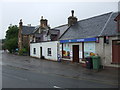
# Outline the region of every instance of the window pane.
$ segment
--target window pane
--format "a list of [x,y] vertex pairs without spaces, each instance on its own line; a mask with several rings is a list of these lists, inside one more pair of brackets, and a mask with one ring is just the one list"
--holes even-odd
[[48,48],[48,56],[51,56],[51,48]]
[[33,53],[36,54],[36,48],[34,48]]

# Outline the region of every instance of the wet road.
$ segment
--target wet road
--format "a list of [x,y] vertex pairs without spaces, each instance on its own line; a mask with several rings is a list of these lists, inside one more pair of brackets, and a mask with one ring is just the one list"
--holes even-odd
[[76,78],[72,78],[56,75],[44,73],[39,73],[26,70],[24,70],[22,69],[9,66],[5,66],[7,65],[3,66],[3,70],[2,74],[3,78],[2,76],[3,81],[2,86],[3,84],[3,88],[113,88],[117,87],[116,85],[112,85],[108,83],[108,84],[106,83],[105,85],[105,83],[88,80],[82,79],[81,80]]
[[[3,56],[2,73],[2,84],[3,88],[117,88],[118,86],[116,82],[116,78],[118,77],[115,77],[115,80],[110,80],[106,79],[106,82],[104,81],[106,77],[102,77],[100,76],[105,72],[101,73],[92,73],[92,71],[84,71],[87,69],[81,68],[78,64],[78,66],[75,64],[71,65],[62,63],[60,63],[49,61],[43,60],[45,61],[40,61],[36,59],[30,57],[22,56],[18,56],[10,54],[4,53],[3,52]],[[110,73],[104,75],[101,76],[106,76],[109,77],[110,75]],[[96,80],[93,78],[98,78],[98,80]],[[115,72],[112,77],[114,78]],[[103,78],[103,80],[99,80],[101,78]],[[27,59],[27,63],[26,61]]]

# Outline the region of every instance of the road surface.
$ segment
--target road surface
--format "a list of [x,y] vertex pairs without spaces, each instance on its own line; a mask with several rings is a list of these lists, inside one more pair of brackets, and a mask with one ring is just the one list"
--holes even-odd
[[[86,75],[86,78],[82,78],[81,76],[79,78],[75,77],[70,76],[72,75],[67,75],[61,74],[63,75],[53,73],[49,73],[51,72],[50,67],[50,65],[49,65],[42,70],[47,70],[46,71],[46,72],[41,71],[41,70],[39,72],[35,71],[39,69],[39,67],[36,68],[36,70],[30,70],[24,68],[18,67],[16,67],[16,65],[20,63],[14,63],[16,64],[15,66],[13,65],[11,64],[9,65],[10,62],[4,62],[2,63],[4,64],[0,64],[0,66],[2,65],[2,88],[63,88],[61,89],[70,88],[118,88],[118,84],[109,82],[103,82],[99,80],[89,79],[88,80]],[[8,59],[8,61],[12,61],[12,57],[17,59],[17,58],[18,56],[11,55],[7,55],[10,56],[5,58],[6,59]],[[56,63],[57,66],[58,65],[60,65],[58,68],[57,71],[60,68],[65,68],[62,64]],[[48,62],[46,60],[44,64],[45,65],[47,65]],[[20,59],[23,60],[22,56],[21,58],[18,58],[20,61]],[[67,70],[63,71],[66,72],[67,72]],[[83,72],[81,72],[81,75],[82,75]],[[52,63],[52,62],[48,61],[50,62],[48,63]],[[70,66],[71,68],[74,66]],[[52,69],[55,70],[57,68]],[[69,71],[71,74],[72,72],[71,70],[71,72]],[[55,64],[54,62],[53,64],[55,65]],[[41,69],[42,69],[42,67],[40,67]],[[56,72],[56,73],[59,72],[59,71]],[[25,56],[24,58],[26,59]],[[43,60],[42,63],[44,62]],[[65,89],[68,90],[70,89]],[[4,58],[2,59],[4,60]],[[33,68],[35,69],[35,67]],[[84,73],[83,75],[85,75]],[[55,71],[52,71],[53,72]]]

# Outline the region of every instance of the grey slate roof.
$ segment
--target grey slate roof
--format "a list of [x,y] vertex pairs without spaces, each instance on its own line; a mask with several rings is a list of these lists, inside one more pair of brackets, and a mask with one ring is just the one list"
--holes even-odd
[[60,32],[59,38],[60,37],[61,37],[62,34],[69,28],[68,24],[64,24],[66,25],[63,25],[53,28],[55,30],[59,30]]
[[28,35],[32,34],[35,29],[35,27],[29,26],[22,26],[22,34],[24,35]]
[[108,36],[112,35],[116,35],[117,34],[116,31],[116,22],[114,20],[117,15],[117,13],[113,13],[112,12],[108,13],[101,15],[93,17],[88,19],[82,20],[79,21],[68,29],[60,38],[60,40],[74,39],[87,38],[101,36],[108,35]]
[[43,35],[44,34],[37,33],[36,32],[35,37],[42,37]]
[[59,31],[60,30],[54,29],[50,29],[49,32],[50,34],[54,34],[58,35]]

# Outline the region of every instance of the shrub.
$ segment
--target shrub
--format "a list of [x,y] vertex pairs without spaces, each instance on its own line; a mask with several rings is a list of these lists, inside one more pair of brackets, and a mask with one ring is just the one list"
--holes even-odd
[[26,48],[22,48],[19,52],[19,55],[27,55],[27,49]]

